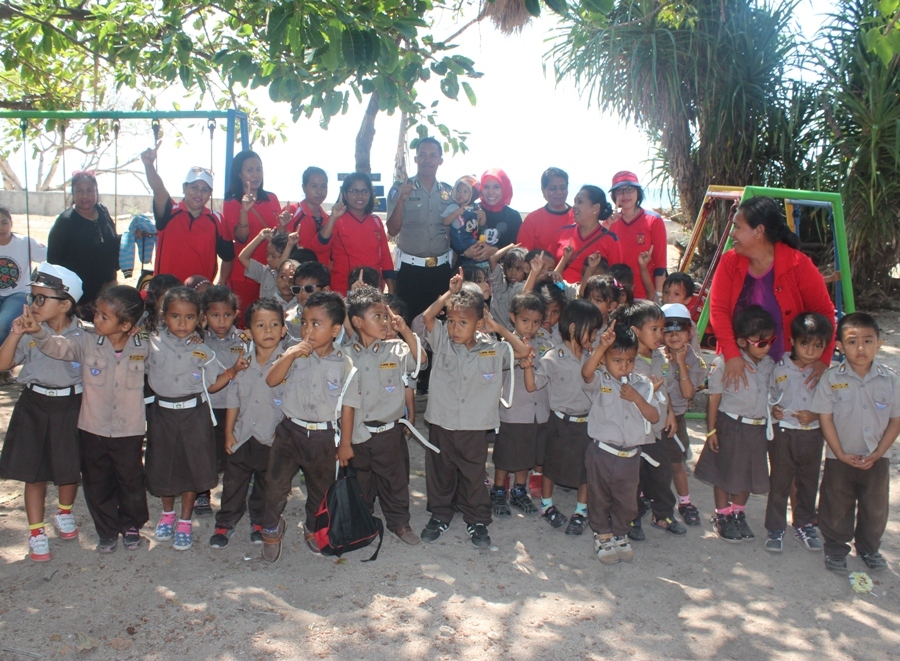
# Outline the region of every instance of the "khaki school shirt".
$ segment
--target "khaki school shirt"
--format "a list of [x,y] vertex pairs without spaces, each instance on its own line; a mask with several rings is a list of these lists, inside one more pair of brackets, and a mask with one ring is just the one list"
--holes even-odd
[[[787,352],[774,368],[773,379],[774,377],[773,400],[780,398],[778,404],[785,409],[783,421],[795,426],[801,425],[793,413],[804,410],[812,412],[812,404],[816,390],[815,386],[811,392],[804,383],[813,371],[811,366],[801,371]],[[810,429],[818,429],[820,423],[816,420],[804,427]]]
[[[510,384],[514,379],[514,395],[511,408],[507,408],[501,404],[499,408],[500,421],[508,423],[544,423],[548,421],[550,413],[549,393],[547,387],[542,387],[533,392],[528,392],[525,387],[524,378],[524,371],[517,363],[512,370],[503,371],[503,391],[505,398],[510,391]],[[538,379],[538,375],[543,369],[539,359],[551,348],[543,341],[528,340],[524,342],[535,351],[535,362],[534,369],[536,384]],[[546,378],[541,382],[546,386]]]
[[520,282],[512,284],[507,282],[502,268],[499,264],[489,273],[489,279],[491,286],[490,312],[493,317],[511,331],[515,331],[515,326],[510,317],[510,303],[513,297],[523,291],[525,284]]
[[245,270],[246,277],[260,284],[260,293],[259,298],[274,298],[284,305],[283,300],[279,295],[276,280],[276,272],[265,264],[252,259],[249,265]]
[[361,404],[358,375],[349,376],[354,366],[352,360],[344,350],[334,349],[328,356],[320,357],[314,352],[307,357],[299,357],[294,360],[284,382],[286,387],[282,408],[286,417],[299,419],[308,422],[334,422],[339,420],[341,412],[338,408],[339,395],[350,377],[341,405],[359,409]]
[[[824,373],[818,385],[810,410],[816,413],[831,413],[842,449],[849,454],[867,456],[876,449],[888,425],[891,418],[900,417],[900,379],[894,371],[876,360],[865,378],[861,378],[845,363],[831,368]],[[826,456],[831,459],[837,458],[826,444]]]
[[351,341],[345,347],[358,371],[361,406],[355,417],[352,440],[353,444],[365,442],[373,436],[366,427],[365,423],[379,423],[372,426],[394,422],[403,416],[406,408],[405,388],[403,374],[412,374],[416,369],[416,358],[404,341],[396,339],[375,342],[367,348],[357,341]]
[[654,399],[660,403],[662,413],[659,420],[653,426],[653,433],[657,438],[661,436],[666,424],[667,405],[668,401],[665,384],[671,367],[668,360],[660,348],[652,351],[650,361],[640,355],[636,355],[634,373],[644,377],[649,381],[653,378],[663,378],[663,385],[656,391]]
[[215,381],[222,370],[212,349],[206,343],[188,344],[188,338],[180,339],[173,335],[167,330],[162,330],[149,336],[150,351],[147,364],[148,382],[154,393],[162,398],[176,398],[203,393]]
[[677,363],[670,361],[667,373],[665,386],[675,416],[685,414],[691,402],[682,395],[680,384],[680,379],[686,375],[696,390],[702,385],[707,375],[707,363],[689,346],[686,357],[687,375],[682,374]]
[[575,357],[566,345],[562,344],[546,352],[539,360],[541,369],[535,371],[535,382],[538,387],[547,387],[550,409],[568,416],[586,416],[591,404],[590,398],[585,391],[585,385],[581,372],[582,365],[589,356],[588,352],[584,352],[581,360]]
[[128,340],[121,354],[117,356],[109,341],[84,328],[80,334],[68,336],[53,335],[48,327],[44,327],[32,336],[38,348],[49,356],[60,360],[80,362],[81,366],[84,390],[78,424],[79,428],[102,437],[112,438],[143,435],[145,431],[144,377],[146,361],[150,348],[148,343],[137,335]]
[[[593,381],[584,386],[591,399],[591,405],[588,417],[588,433],[591,438],[612,446],[625,448],[654,443],[656,436],[651,429],[650,434],[645,433],[645,418],[635,403],[621,398],[622,383],[611,376],[606,370],[601,368],[595,375]],[[627,377],[628,381],[646,401],[649,396],[652,405],[658,410],[661,419],[665,417],[666,405],[653,394],[653,386],[648,378],[634,372]]]
[[[216,334],[208,329],[205,333],[205,343],[215,354],[217,362],[222,372],[233,367],[245,348],[243,341],[238,330],[234,328],[223,338],[218,338]],[[229,392],[235,384],[235,380],[231,380],[223,389],[209,395],[210,404],[215,409],[227,408],[227,398]]]
[[[18,383],[26,386],[34,384],[48,388],[66,388],[82,383],[82,366],[77,360],[58,360],[47,355],[38,348],[35,339],[30,335],[21,335],[16,347],[14,360],[16,365],[22,365],[16,379]],[[76,318],[60,333],[64,337],[76,337],[83,334],[82,325]],[[52,334],[52,330],[45,324],[41,325],[47,328]]]
[[746,369],[745,374],[748,381],[748,386],[744,385],[743,380],[739,380],[741,390],[735,391],[733,384],[727,391],[723,385],[723,378],[725,367],[725,359],[723,354],[719,354],[713,362],[709,376],[708,385],[709,394],[720,394],[721,398],[718,410],[740,416],[755,419],[763,419],[767,417],[768,409],[768,398],[773,384],[774,362],[769,356],[765,356],[759,363],[755,363],[743,351],[741,355],[750,367],[756,369],[755,374]]
[[[410,196],[404,203],[402,225],[397,238],[397,244],[403,252],[419,257],[438,257],[447,253],[450,249],[449,236],[449,227],[443,224],[442,214],[450,202],[452,189],[448,184],[436,181],[429,192],[417,177],[412,177],[414,188]],[[387,219],[391,216],[398,201],[401,183],[395,183],[389,193],[387,203]]]
[[503,382],[502,372],[511,368],[509,345],[495,340],[488,335],[481,333],[476,334],[476,343],[471,350],[450,340],[444,322],[435,321],[432,332],[425,330],[425,338],[429,343],[433,352],[428,401],[425,414],[426,421],[449,430],[487,430],[499,427],[499,414],[498,407]]
[[249,364],[247,369],[239,373],[226,389],[227,393],[226,408],[239,410],[233,431],[237,444],[233,449],[234,451],[252,437],[262,444],[269,446],[273,445],[275,429],[284,417],[282,410],[286,389],[283,383],[271,389],[266,382],[266,374],[278,356],[274,351],[268,362],[262,366],[257,360],[256,356],[248,356]]

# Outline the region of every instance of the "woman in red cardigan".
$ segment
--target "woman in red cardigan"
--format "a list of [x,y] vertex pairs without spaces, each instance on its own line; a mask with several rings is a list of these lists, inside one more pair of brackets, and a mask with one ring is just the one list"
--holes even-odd
[[[733,333],[732,320],[735,313],[753,304],[760,305],[771,313],[776,322],[776,339],[769,355],[777,362],[790,347],[788,336],[793,319],[802,312],[819,312],[834,321],[835,310],[822,276],[809,258],[799,251],[799,240],[786,223],[780,207],[771,197],[754,197],[743,202],[736,213],[731,236],[733,248],[724,254],[713,278],[710,295],[710,319],[715,332],[718,351],[724,354],[726,361],[724,383],[726,387],[741,380],[747,385],[744,369],[752,369],[742,357]],[[830,364],[834,349],[833,337],[806,383],[811,387],[817,384],[820,377]]]

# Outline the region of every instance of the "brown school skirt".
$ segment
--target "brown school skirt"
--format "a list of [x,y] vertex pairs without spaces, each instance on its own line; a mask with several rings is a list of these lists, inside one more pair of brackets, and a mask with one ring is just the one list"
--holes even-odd
[[[145,474],[148,491],[155,496],[172,496],[187,492],[200,492],[214,488],[218,481],[214,433],[208,403],[202,402],[193,408],[173,410],[160,407],[158,398],[148,409],[148,438],[145,459]],[[200,396],[187,396],[173,399],[184,401]]]
[[586,451],[591,442],[587,429],[587,424],[561,419],[552,412],[548,423],[546,449],[544,463],[544,475],[556,484],[567,487],[576,488],[587,482],[587,476],[585,460]]
[[669,437],[666,431],[662,433],[669,452],[670,462],[674,464],[682,463],[687,457],[687,451],[690,441],[684,414],[675,416],[677,425],[675,434],[684,446],[684,451],[680,448],[674,437]]
[[0,478],[21,481],[26,483],[49,482],[59,485],[74,484],[80,481],[80,446],[77,426],[82,398],[81,394],[58,397],[51,397],[37,393],[25,387],[11,415],[0,459]]
[[492,460],[496,469],[512,472],[532,469],[536,462],[536,449],[539,443],[545,443],[548,423],[509,423],[501,421],[498,433],[495,438]]
[[720,411],[716,423],[719,446],[719,453],[713,453],[706,444],[695,466],[694,474],[696,478],[712,485],[730,494],[745,492],[756,494],[768,494],[770,484],[767,458],[768,444],[765,425],[750,425],[737,421]]

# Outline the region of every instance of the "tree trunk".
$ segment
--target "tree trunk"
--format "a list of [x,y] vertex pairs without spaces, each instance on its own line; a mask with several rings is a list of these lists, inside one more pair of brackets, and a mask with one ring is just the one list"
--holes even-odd
[[370,95],[370,99],[356,139],[355,155],[356,167],[356,171],[371,174],[371,150],[375,134],[375,120],[379,110],[379,96],[377,90]]
[[23,190],[23,186],[19,179],[6,158],[0,157],[0,175],[2,175],[3,185],[4,190]]

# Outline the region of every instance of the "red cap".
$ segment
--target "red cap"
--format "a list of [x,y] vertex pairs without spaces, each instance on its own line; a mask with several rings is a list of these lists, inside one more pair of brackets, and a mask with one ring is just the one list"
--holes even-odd
[[636,175],[629,171],[620,171],[613,176],[612,183],[610,190],[611,191],[624,186],[633,186],[638,188],[642,188]]

